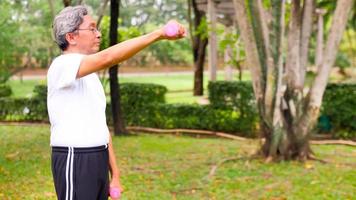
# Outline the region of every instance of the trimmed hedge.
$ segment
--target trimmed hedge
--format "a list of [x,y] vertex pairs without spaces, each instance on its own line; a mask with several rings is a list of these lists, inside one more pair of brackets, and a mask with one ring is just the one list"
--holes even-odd
[[337,84],[329,84],[326,89],[324,94],[322,107],[321,112],[321,116],[319,119],[319,127],[325,131],[331,131],[336,138],[356,138],[356,84]]
[[[152,110],[152,104],[165,104],[165,95],[168,90],[165,86],[154,84],[130,83],[124,83],[120,85],[121,101],[121,107],[123,111],[124,115],[125,122],[130,125],[138,125],[145,121],[147,117],[142,116],[150,116],[150,110]],[[110,105],[108,105],[106,111],[107,109],[107,119],[110,124],[112,124],[112,120],[111,111]]]
[[136,107],[143,107],[148,104],[157,103],[165,103],[165,94],[168,92],[167,88],[161,85],[155,84],[132,83],[122,83],[124,84],[120,84],[121,100],[123,106]]
[[231,81],[215,81],[208,84],[209,96],[209,100],[212,107],[216,109],[232,110],[238,112],[242,121],[249,122],[248,125],[252,125],[250,129],[244,129],[251,132],[253,126],[258,120],[258,116],[256,104],[254,96],[253,89],[251,82]]
[[[209,99],[212,104],[203,106],[195,104],[165,104],[165,97],[167,90],[164,86],[152,84],[126,83],[120,84],[121,94],[121,104],[126,124],[130,126],[143,126],[169,129],[174,128],[200,129],[226,132],[238,134],[241,133],[245,136],[253,136],[255,131],[258,120],[252,88],[251,84],[246,82],[233,82],[219,81],[209,83]],[[319,128],[326,130],[330,129],[336,138],[356,138],[356,84],[329,84],[325,92],[319,123]],[[47,106],[46,107],[47,87],[44,85],[35,86],[33,98],[15,98],[7,97],[0,98],[0,120],[5,121],[48,121]],[[111,110],[108,104],[107,113],[108,124],[111,124]]]
[[47,87],[44,85],[39,85],[34,87],[34,96],[31,98],[0,98],[0,120],[5,121],[48,121],[47,102]]
[[5,121],[48,121],[48,117],[46,103],[38,99],[20,98],[0,98],[0,120]]
[[147,104],[143,109],[136,108],[137,112],[129,112],[133,109],[127,110],[123,109],[126,125],[131,126],[135,126],[152,127],[166,129],[173,129],[177,128],[206,130],[227,132],[250,137],[254,136],[254,132],[255,126],[254,122],[240,117],[240,114],[236,111],[229,109],[218,109],[209,105],[185,104]]

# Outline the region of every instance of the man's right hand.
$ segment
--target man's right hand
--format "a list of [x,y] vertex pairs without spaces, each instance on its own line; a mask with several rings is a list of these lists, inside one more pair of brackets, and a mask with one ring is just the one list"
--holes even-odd
[[183,38],[186,34],[186,30],[183,25],[174,20],[170,20],[167,24],[160,29],[160,30],[162,37],[161,37],[162,39],[175,40]]

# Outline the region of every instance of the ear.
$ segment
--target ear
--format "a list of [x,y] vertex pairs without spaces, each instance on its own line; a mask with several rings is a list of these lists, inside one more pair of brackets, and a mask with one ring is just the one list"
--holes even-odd
[[76,39],[76,34],[72,32],[71,33],[67,33],[65,37],[67,41],[69,44],[70,45],[75,46],[77,44]]

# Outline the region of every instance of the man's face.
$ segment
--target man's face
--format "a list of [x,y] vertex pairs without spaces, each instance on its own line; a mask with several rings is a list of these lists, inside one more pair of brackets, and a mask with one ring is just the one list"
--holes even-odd
[[101,35],[100,31],[98,31],[96,23],[92,18],[91,16],[87,15],[86,14],[83,18],[83,22],[82,23],[76,31],[76,37],[75,35],[76,44],[76,48],[80,51],[85,54],[92,54],[98,52],[100,47]]

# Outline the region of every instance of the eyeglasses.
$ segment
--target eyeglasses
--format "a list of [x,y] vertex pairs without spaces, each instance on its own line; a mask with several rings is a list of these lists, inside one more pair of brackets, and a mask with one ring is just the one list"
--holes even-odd
[[79,31],[80,30],[88,30],[92,32],[93,33],[100,33],[101,32],[100,28],[89,28],[85,29],[75,29]]

